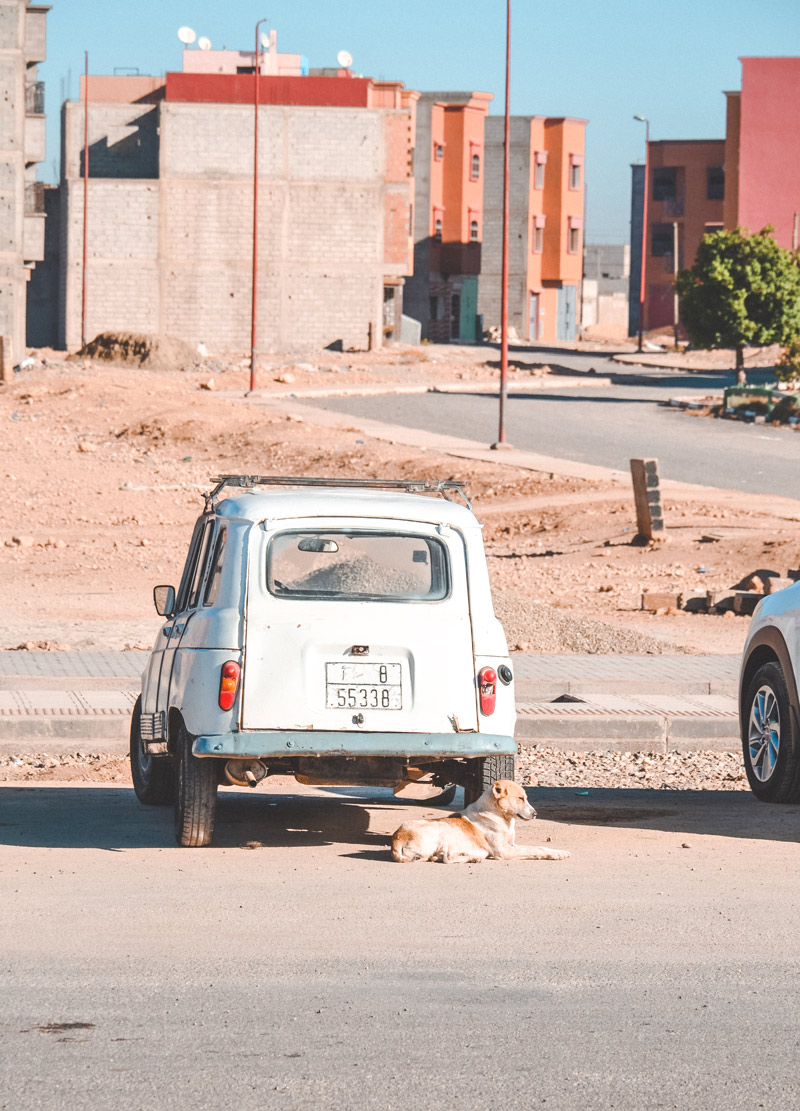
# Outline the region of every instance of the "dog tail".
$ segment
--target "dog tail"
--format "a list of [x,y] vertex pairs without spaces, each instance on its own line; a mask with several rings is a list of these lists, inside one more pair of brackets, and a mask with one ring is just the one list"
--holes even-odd
[[409,843],[413,838],[412,832],[402,825],[393,836],[391,846],[391,852],[393,860],[400,863],[410,862],[416,859],[416,855],[411,853],[408,848]]

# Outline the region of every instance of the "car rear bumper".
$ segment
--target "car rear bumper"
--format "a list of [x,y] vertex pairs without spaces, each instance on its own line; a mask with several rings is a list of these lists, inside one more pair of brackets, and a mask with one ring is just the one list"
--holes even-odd
[[416,733],[377,733],[330,731],[239,731],[220,734],[202,735],[195,738],[192,751],[197,757],[283,757],[295,755],[324,755],[410,757],[478,757],[501,754],[516,755],[517,747],[513,737],[480,733],[454,733],[438,734]]

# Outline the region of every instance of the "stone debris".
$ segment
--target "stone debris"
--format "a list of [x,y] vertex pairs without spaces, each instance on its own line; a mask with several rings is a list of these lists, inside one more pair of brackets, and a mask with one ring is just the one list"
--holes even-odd
[[567,752],[543,746],[521,746],[517,759],[516,779],[523,784],[544,787],[616,788],[636,786],[651,789],[676,790],[749,790],[740,752],[705,751],[686,753],[671,752],[664,754],[619,752],[613,751]]

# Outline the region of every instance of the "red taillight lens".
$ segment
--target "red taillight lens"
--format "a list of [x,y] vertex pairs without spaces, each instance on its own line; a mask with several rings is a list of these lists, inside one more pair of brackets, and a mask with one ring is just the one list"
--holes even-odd
[[483,667],[478,675],[479,700],[481,712],[485,715],[490,715],[495,711],[497,684],[497,675],[495,670],[491,667]]
[[219,705],[221,709],[228,710],[232,708],[235,698],[241,672],[239,664],[233,661],[229,661],[222,665],[219,694]]

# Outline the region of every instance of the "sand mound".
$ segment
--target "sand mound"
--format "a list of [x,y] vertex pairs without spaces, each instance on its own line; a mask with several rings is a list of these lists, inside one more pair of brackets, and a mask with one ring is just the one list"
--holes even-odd
[[675,652],[674,648],[658,640],[632,630],[617,628],[601,621],[566,613],[546,604],[530,600],[515,592],[494,588],[493,595],[495,614],[504,626],[510,650],[517,648],[534,653],[657,654]]
[[175,337],[123,332],[104,332],[99,334],[71,358],[86,358],[170,370],[179,370],[201,363],[202,359],[194,345]]

